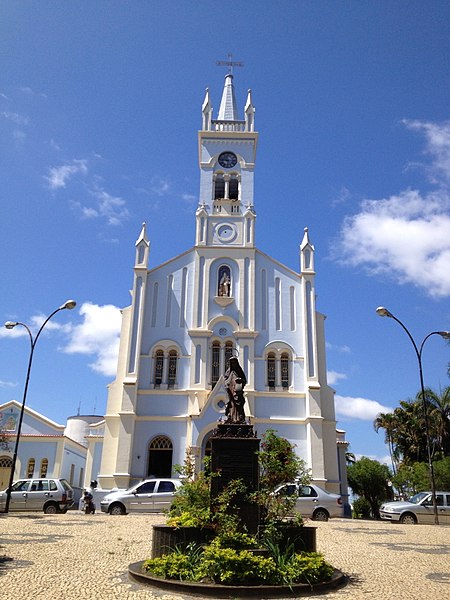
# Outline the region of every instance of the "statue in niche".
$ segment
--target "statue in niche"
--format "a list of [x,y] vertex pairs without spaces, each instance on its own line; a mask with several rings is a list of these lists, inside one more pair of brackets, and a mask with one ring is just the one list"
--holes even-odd
[[219,294],[217,295],[224,297],[229,297],[230,293],[231,283],[229,275],[226,271],[224,271],[220,280],[219,285]]
[[243,391],[246,384],[247,383],[246,376],[236,357],[231,357],[229,361],[228,367],[224,375],[224,385],[227,391],[228,399],[225,409],[226,421],[228,423],[245,423],[245,415],[244,408],[245,400]]

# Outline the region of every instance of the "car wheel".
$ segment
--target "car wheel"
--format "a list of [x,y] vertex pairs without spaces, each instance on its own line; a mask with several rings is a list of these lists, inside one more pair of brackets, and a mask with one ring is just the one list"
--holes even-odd
[[315,511],[313,515],[313,520],[318,521],[328,521],[329,517],[329,515],[327,511],[323,509],[319,509]]
[[52,503],[47,505],[44,507],[44,513],[47,514],[57,514],[58,512],[58,507],[56,504]]
[[400,516],[400,523],[405,524],[415,524],[417,523],[417,519],[414,514],[410,513],[406,513]]
[[125,507],[121,504],[113,504],[109,509],[109,514],[112,515],[124,515],[125,513]]

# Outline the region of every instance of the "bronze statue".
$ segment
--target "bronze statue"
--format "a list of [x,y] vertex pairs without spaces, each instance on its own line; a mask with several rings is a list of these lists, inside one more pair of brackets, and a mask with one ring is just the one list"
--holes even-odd
[[231,357],[229,361],[228,367],[224,375],[224,383],[228,396],[228,401],[225,408],[226,422],[231,423],[245,423],[245,415],[244,408],[245,400],[243,390],[247,382],[245,374],[240,365],[236,357]]

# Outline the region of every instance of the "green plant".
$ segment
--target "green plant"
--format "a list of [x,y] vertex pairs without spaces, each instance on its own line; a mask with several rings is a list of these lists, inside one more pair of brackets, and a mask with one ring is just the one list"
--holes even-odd
[[353,510],[355,518],[360,518],[367,519],[371,518],[371,506],[366,498],[361,497],[356,499],[353,503]]
[[[251,499],[261,507],[262,521],[265,526],[285,520],[292,517],[296,500],[294,495],[281,496],[275,493],[276,488],[282,484],[296,481],[305,486],[310,480],[310,474],[306,467],[306,463],[296,455],[294,447],[288,440],[277,435],[275,430],[268,429],[264,435],[258,455],[261,472],[259,490],[252,495]],[[302,521],[302,517],[294,517],[298,526]]]
[[200,580],[202,576],[202,572],[200,568],[203,549],[199,544],[190,543],[184,551],[178,547],[171,552],[160,557],[148,560],[144,562],[143,567],[145,571],[150,572],[157,576],[169,579],[175,579],[191,581],[196,581]]
[[297,583],[307,583],[311,585],[330,579],[333,572],[333,567],[325,561],[323,554],[312,552],[310,553],[293,554],[291,558],[284,567],[280,574],[285,582],[289,585]]
[[258,541],[256,537],[244,532],[223,529],[216,537],[215,541],[218,546],[225,548],[232,548],[237,550],[246,549],[254,549],[259,547]]
[[277,579],[276,565],[272,558],[267,558],[255,555],[248,550],[237,550],[233,548],[227,548],[221,547],[218,541],[214,540],[210,545],[206,547],[202,557],[202,568],[204,576],[208,577],[216,583],[235,585],[254,585],[275,583]]
[[389,484],[392,479],[392,475],[387,466],[369,458],[365,457],[364,456],[348,467],[347,471],[349,484],[355,494],[366,499],[370,505],[371,513],[374,518],[379,518],[379,508],[382,502],[392,498],[392,489]]
[[268,429],[262,437],[261,449],[258,453],[259,463],[261,472],[260,477],[260,490],[274,491],[276,487],[283,483],[295,481],[299,481],[304,485],[310,482],[310,475],[306,467],[306,463],[296,455],[293,445],[287,439],[277,435],[276,430]]
[[183,466],[176,465],[175,469],[183,478],[182,485],[176,494],[168,513],[167,523],[172,526],[179,527],[198,527],[202,528],[211,526],[210,493],[210,483],[212,475],[209,471],[209,458],[204,459],[205,469],[197,474],[195,472],[195,462],[192,450],[188,449],[186,453],[186,458]]

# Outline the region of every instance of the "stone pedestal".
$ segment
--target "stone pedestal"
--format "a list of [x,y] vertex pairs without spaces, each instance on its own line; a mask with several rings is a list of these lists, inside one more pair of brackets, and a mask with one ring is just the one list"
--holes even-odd
[[[220,423],[211,437],[211,468],[213,472],[220,473],[220,477],[213,477],[211,487],[211,498],[214,499],[230,481],[239,479],[243,481],[249,493],[258,491],[259,482],[258,454],[260,442],[253,430],[253,426],[245,423],[241,424],[234,424]],[[242,523],[246,526],[248,532],[256,534],[259,523],[259,507],[243,499],[237,499],[235,505]]]

